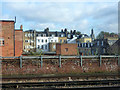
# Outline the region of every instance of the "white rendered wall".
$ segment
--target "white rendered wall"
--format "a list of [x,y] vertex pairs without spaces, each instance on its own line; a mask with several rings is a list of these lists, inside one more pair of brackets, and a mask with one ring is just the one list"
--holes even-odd
[[[39,51],[38,46],[39,46],[41,50],[42,46],[43,46],[43,47],[42,51],[46,51],[45,52],[49,51],[49,46],[48,46],[50,42],[58,42],[58,37],[42,37],[38,36],[36,39],[36,45],[37,51]],[[42,41],[43,39],[43,43]],[[47,49],[46,47],[47,45]],[[47,42],[46,43],[46,41],[47,41]]]

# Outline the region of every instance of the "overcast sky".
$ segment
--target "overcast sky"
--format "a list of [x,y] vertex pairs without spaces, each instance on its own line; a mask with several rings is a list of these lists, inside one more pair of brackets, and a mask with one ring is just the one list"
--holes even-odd
[[34,29],[38,31],[41,31],[48,27],[50,28],[50,31],[59,31],[62,29],[66,28],[69,30],[76,30],[89,35],[90,34],[90,30],[93,28],[96,35],[101,31],[113,32],[117,33],[118,31],[118,1],[120,0],[104,0],[100,1],[92,0],[80,0],[82,1],[75,0],[74,2],[70,0],[58,1],[58,2],[54,0],[50,1],[51,0],[44,2],[46,1],[39,1],[35,0],[30,2],[24,0],[12,1],[8,0],[6,1],[2,0],[2,4],[1,2],[0,7],[2,10],[2,11],[0,15],[0,19],[5,20],[9,19],[10,20],[14,20],[15,15],[17,19],[17,21],[15,25],[16,28],[19,28],[22,23],[23,26],[24,32],[25,30]]

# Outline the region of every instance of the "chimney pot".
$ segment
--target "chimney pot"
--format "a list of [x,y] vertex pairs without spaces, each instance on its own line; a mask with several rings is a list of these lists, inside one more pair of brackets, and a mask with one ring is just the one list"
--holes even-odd
[[23,25],[21,25],[20,27],[21,31],[23,29]]

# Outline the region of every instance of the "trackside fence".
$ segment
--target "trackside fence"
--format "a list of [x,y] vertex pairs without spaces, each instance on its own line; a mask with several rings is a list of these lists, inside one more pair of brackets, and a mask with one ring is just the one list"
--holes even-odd
[[20,62],[20,68],[22,68],[22,62],[23,58],[25,60],[40,59],[41,69],[43,65],[43,60],[46,59],[58,59],[59,61],[59,67],[62,67],[61,64],[62,59],[72,58],[76,58],[80,59],[81,64],[81,68],[82,66],[83,59],[88,58],[92,58],[90,59],[95,58],[99,60],[99,66],[103,65],[102,64],[102,59],[105,58],[117,58],[118,64],[119,67],[120,65],[120,56],[111,55],[113,56],[105,55],[91,56],[64,56],[58,55],[60,56],[27,56],[13,57],[1,57],[0,55],[0,63],[1,61],[1,60],[6,59],[18,59]]

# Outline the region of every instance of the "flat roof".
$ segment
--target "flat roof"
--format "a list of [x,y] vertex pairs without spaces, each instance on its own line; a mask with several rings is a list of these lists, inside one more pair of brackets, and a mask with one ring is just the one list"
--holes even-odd
[[0,20],[0,22],[14,22],[14,20]]
[[15,29],[15,31],[24,31],[20,29],[19,29]]

